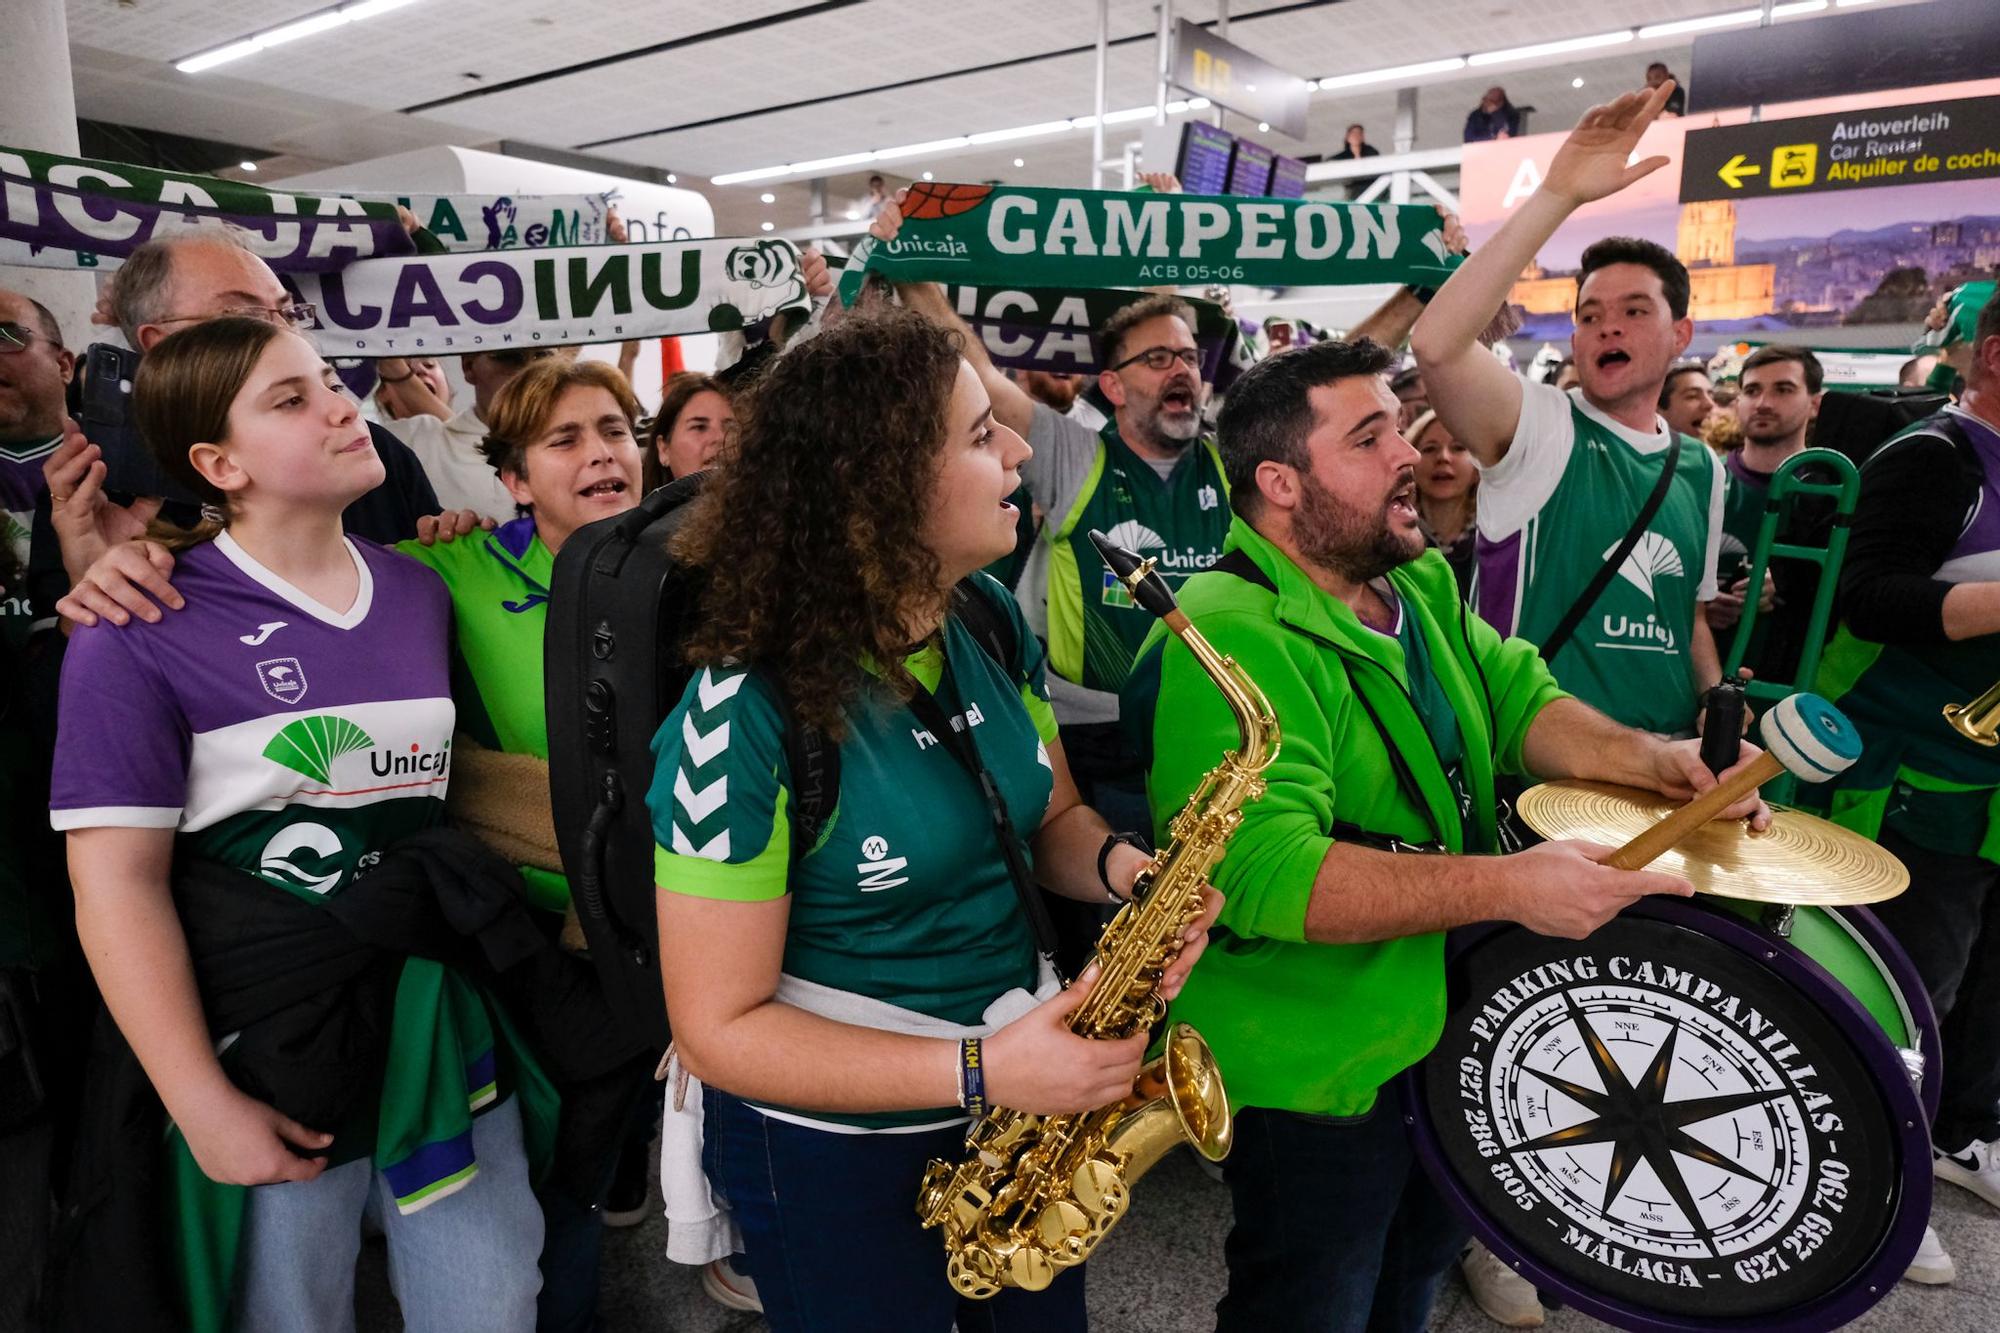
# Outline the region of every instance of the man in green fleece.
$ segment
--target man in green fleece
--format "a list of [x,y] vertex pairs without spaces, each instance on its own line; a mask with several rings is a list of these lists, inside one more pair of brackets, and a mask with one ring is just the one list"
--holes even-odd
[[[1442,931],[1469,922],[1509,919],[1546,934],[1583,938],[1643,894],[1692,892],[1682,879],[1601,865],[1611,849],[1564,841],[1499,856],[1494,781],[1497,772],[1603,779],[1686,799],[1714,784],[1694,741],[1671,743],[1618,724],[1561,692],[1530,643],[1502,637],[1465,607],[1444,557],[1425,548],[1413,502],[1416,451],[1399,433],[1387,351],[1369,341],[1320,343],[1259,364],[1230,389],[1218,435],[1235,514],[1220,565],[1184,584],[1179,605],[1220,652],[1232,655],[1269,696],[1283,732],[1282,749],[1213,876],[1227,900],[1210,949],[1172,1008],[1209,1040],[1238,1109],[1235,1149],[1224,1164],[1236,1215],[1226,1248],[1230,1287],[1218,1307],[1218,1330],[1419,1330],[1463,1233],[1416,1165],[1399,1115],[1380,1103],[1383,1084],[1431,1050],[1446,1008]],[[1177,638],[1162,647],[1149,794],[1158,833],[1239,734],[1219,693]],[[1769,818],[1752,796],[1729,813]],[[1387,851],[1392,838],[1439,854]]]

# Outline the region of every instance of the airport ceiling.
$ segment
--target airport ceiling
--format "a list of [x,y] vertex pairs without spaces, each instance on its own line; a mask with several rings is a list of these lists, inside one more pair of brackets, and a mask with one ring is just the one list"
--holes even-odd
[[[188,75],[174,62],[329,9],[324,0],[65,0],[79,116],[235,143],[272,155],[264,179],[444,143],[475,147],[526,144],[676,172],[682,184],[703,188],[712,175],[1089,115],[1094,109],[1095,2],[1088,0],[426,0]],[[1742,10],[1752,0],[1232,0],[1229,40],[1310,80]],[[1566,126],[1592,101],[1638,82],[1651,58],[1685,69],[1690,36],[1678,35],[1422,78],[1417,147],[1456,144],[1463,115],[1489,82],[1506,84],[1515,103],[1538,107],[1534,128]],[[1047,184],[1088,183],[1091,133],[1075,131],[882,164],[884,174]],[[1306,142],[1230,117],[1228,125],[1292,154],[1334,151],[1348,121],[1367,123],[1372,143],[1388,149],[1395,114],[1394,85],[1315,94]],[[1147,0],[1109,0],[1108,108],[1153,102],[1157,9]],[[773,217],[781,228],[805,223],[807,186],[797,179],[707,189],[724,232]],[[834,215],[871,167],[831,173]],[[1174,15],[1203,23],[1216,18],[1217,0],[1178,0]],[[1142,129],[1127,123],[1106,129],[1110,156]]]

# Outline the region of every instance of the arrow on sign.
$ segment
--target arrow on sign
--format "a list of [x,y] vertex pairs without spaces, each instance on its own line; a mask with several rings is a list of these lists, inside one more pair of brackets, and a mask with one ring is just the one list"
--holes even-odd
[[1718,169],[1718,176],[1733,189],[1741,189],[1744,177],[1761,174],[1762,167],[1754,165],[1748,165],[1744,154],[1738,153],[1727,163]]

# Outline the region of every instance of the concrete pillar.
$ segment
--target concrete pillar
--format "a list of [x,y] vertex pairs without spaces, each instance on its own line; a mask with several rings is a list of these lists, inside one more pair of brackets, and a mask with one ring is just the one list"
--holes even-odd
[[[0,140],[21,148],[74,156],[79,149],[64,0],[7,0],[5,21],[6,77],[0,79]],[[0,286],[25,293],[52,309],[61,324],[67,346],[79,351],[95,339],[88,317],[96,302],[95,281],[87,272],[0,265]]]
[[[1396,117],[1393,134],[1393,148],[1398,155],[1413,151],[1417,132],[1418,102],[1418,89],[1405,87],[1398,91]],[[1410,173],[1400,171],[1392,174],[1388,202],[1399,204],[1410,202]]]

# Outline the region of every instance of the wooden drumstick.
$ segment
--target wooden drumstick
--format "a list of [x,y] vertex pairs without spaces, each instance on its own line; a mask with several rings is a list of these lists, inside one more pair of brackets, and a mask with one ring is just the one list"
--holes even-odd
[[1744,769],[1688,803],[1618,849],[1606,863],[1618,869],[1636,870],[1645,867],[1729,806],[1765,782],[1788,771],[1806,783],[1822,783],[1846,769],[1860,756],[1860,733],[1842,713],[1817,695],[1801,693],[1787,697],[1765,714],[1758,727],[1765,750]]

